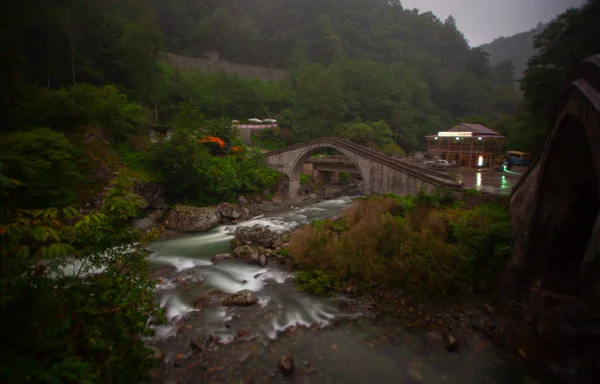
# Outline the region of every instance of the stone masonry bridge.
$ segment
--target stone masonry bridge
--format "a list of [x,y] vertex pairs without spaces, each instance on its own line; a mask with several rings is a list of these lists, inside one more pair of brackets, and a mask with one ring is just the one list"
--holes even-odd
[[555,110],[542,153],[530,170],[513,189],[511,200],[511,210],[514,251],[511,269],[517,272],[512,273],[522,286],[534,286],[543,290],[568,295],[600,298],[600,55],[595,55],[582,62],[571,80]]
[[401,196],[415,194],[422,189],[431,192],[439,188],[447,189],[459,195],[463,192],[460,184],[450,179],[444,174],[410,165],[396,160],[388,156],[343,139],[335,138],[321,138],[263,154],[268,165],[288,175],[289,179],[289,196],[295,196],[300,186],[300,175],[304,165],[313,153],[323,149],[334,149],[342,153],[352,161],[361,174],[365,187],[365,193],[394,193]]

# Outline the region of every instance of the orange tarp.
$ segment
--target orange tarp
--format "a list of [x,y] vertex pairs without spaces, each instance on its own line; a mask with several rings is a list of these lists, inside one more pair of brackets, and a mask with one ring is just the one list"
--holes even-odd
[[225,146],[225,142],[221,139],[217,137],[209,136],[199,140],[199,142],[205,143],[212,142],[218,143],[221,148],[224,148]]

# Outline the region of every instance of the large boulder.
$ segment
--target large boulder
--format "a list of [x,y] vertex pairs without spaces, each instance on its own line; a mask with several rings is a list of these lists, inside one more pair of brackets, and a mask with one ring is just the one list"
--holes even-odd
[[223,306],[249,306],[257,303],[258,301],[257,297],[252,291],[248,290],[242,290],[228,297],[223,300]]
[[222,203],[217,206],[217,210],[220,214],[222,218],[233,220],[238,220],[246,218],[246,214],[247,210],[244,209],[237,205],[228,203]]
[[178,205],[170,210],[166,216],[164,223],[167,229],[183,232],[201,232],[209,230],[218,226],[221,218],[219,213],[215,207],[197,207]]
[[156,210],[145,217],[140,219],[133,220],[132,224],[133,228],[142,231],[146,231],[159,226],[159,222],[165,212],[162,210]]
[[267,228],[260,226],[256,226],[252,227],[240,227],[236,229],[235,234],[235,240],[237,241],[237,245],[258,245],[267,248],[273,248],[274,244],[281,236],[279,233],[274,232]]

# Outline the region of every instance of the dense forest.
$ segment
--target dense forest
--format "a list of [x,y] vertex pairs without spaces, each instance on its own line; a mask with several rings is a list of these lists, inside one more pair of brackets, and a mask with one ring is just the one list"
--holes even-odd
[[539,23],[536,27],[528,31],[520,33],[507,37],[500,37],[494,40],[490,43],[481,45],[480,48],[489,54],[489,60],[492,65],[497,65],[502,62],[509,61],[513,62],[515,69],[515,78],[521,79],[527,67],[528,60],[536,53],[534,46],[534,37],[544,31],[548,24]]
[[[142,215],[149,205],[133,189],[137,183],[162,183],[169,187],[169,202],[205,205],[263,192],[275,184],[279,174],[263,165],[259,152],[214,156],[197,141],[207,135],[219,136],[231,144],[240,145],[230,120],[254,117],[277,117],[282,130],[261,138],[281,146],[322,136],[341,136],[388,153],[413,152],[421,148],[423,136],[462,121],[484,123],[509,135],[514,149],[538,149],[562,85],[575,64],[589,54],[600,52],[597,7],[568,10],[535,39],[536,54],[529,62],[521,83],[524,100],[515,89],[514,65],[508,60],[491,66],[488,53],[480,48],[470,48],[451,17],[441,21],[433,14],[404,9],[398,0],[228,0],[127,0],[115,1],[67,0],[28,0],[6,4],[0,24],[0,159],[1,345],[0,382],[140,382],[152,363],[138,336],[148,333],[147,316],[159,316],[151,304],[151,284],[146,280],[144,258],[130,255],[114,245],[145,241],[130,227],[131,220]],[[289,82],[273,83],[227,75],[179,72],[160,61],[161,51],[200,57],[214,52],[227,61],[276,68],[289,68],[292,74]],[[65,274],[62,267],[75,261],[82,263],[72,274]]]

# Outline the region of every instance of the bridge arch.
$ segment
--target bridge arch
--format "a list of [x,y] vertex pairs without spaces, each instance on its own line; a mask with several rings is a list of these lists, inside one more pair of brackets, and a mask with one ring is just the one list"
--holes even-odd
[[527,215],[521,225],[517,222],[514,230],[521,233],[514,233],[516,251],[523,260],[527,278],[540,282],[543,288],[555,292],[577,295],[600,288],[597,279],[600,270],[600,55],[588,59],[581,64],[577,78],[564,93],[554,115],[542,154],[537,163],[515,188],[511,201],[513,216]]
[[289,190],[290,196],[296,196],[300,187],[300,175],[304,165],[311,156],[316,152],[323,149],[334,149],[342,153],[347,157],[352,160],[359,171],[363,180],[365,194],[370,192],[369,183],[369,173],[370,169],[363,164],[361,165],[360,157],[355,153],[347,149],[328,143],[317,143],[306,147],[297,153],[291,163],[289,169]]

